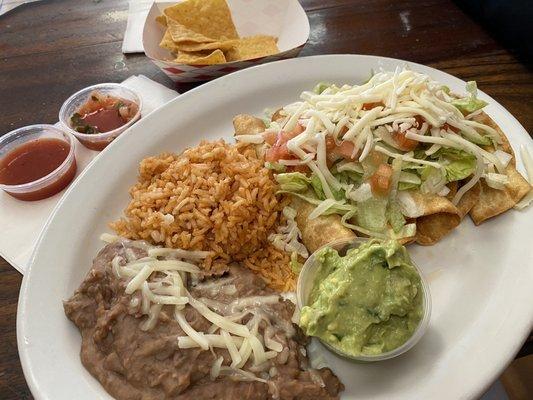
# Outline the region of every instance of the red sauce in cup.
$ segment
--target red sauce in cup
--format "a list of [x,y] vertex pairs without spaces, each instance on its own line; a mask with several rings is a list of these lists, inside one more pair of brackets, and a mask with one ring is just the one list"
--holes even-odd
[[121,98],[103,94],[97,91],[93,91],[86,102],[70,117],[70,125],[72,129],[80,133],[87,134],[96,134],[109,132],[121,127],[126,124],[137,114],[138,106],[135,102]]
[[[9,185],[18,185],[33,182],[41,178],[46,176],[55,170],[64,162],[68,155],[70,150],[70,145],[65,141],[59,139],[49,138],[43,138],[30,141],[20,145],[9,152],[0,160],[0,184]],[[38,200],[49,197],[59,192],[71,182],[75,175],[77,167],[74,159],[71,166],[64,172],[55,179],[51,180],[49,184],[33,191],[23,193],[13,192],[6,190],[6,192],[15,197],[24,200]]]
[[118,109],[106,109],[102,108],[95,111],[86,114],[79,119],[87,125],[95,127],[99,132],[108,132],[118,128],[124,125],[125,123],[124,119],[120,115]]

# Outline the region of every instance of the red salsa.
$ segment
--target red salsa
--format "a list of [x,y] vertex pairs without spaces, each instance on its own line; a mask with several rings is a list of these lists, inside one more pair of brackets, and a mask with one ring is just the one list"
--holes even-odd
[[[49,174],[55,170],[64,162],[68,155],[70,150],[70,145],[65,141],[59,139],[49,138],[44,138],[27,142],[15,148],[6,154],[0,161],[0,184],[9,185],[17,185],[24,184],[35,181]],[[38,188],[33,191],[21,193],[6,191],[13,196],[23,200],[39,200],[50,196],[60,191],[70,183],[76,172],[76,163],[74,159],[73,164],[64,172],[46,186]]]
[[95,134],[108,132],[116,129],[128,123],[138,113],[138,105],[132,101],[94,91],[90,95],[86,103],[81,106],[70,118],[71,128],[80,133],[89,134]]

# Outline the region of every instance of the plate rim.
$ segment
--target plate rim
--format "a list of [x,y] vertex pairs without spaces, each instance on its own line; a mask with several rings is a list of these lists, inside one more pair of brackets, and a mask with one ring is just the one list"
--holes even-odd
[[[18,299],[16,324],[17,346],[25,379],[32,394],[37,399],[48,399],[47,394],[40,391],[39,384],[32,367],[29,351],[30,347],[23,339],[25,329],[28,287],[31,280],[32,268],[41,249],[44,238],[48,232],[51,224],[58,214],[63,205],[84,178],[100,160],[102,152],[95,157],[69,187],[55,206],[40,233],[34,249],[32,253],[28,267],[23,277]],[[144,125],[156,118],[158,114],[180,102],[184,101],[198,92],[207,90],[220,84],[227,79],[232,79],[237,75],[260,74],[262,70],[268,69],[281,64],[299,63],[308,60],[328,58],[334,59],[343,58],[352,58],[355,62],[361,58],[373,60],[377,63],[381,61],[392,62],[401,65],[415,66],[424,69],[428,69],[445,75],[449,78],[465,83],[462,79],[456,77],[444,71],[422,64],[406,60],[375,55],[355,54],[327,54],[301,57],[285,60],[281,60],[254,66],[223,76],[198,86],[178,96],[149,114],[140,121]],[[512,360],[533,327],[533,304],[531,302],[529,324],[525,321],[519,334],[514,335],[515,341],[508,340],[508,346],[512,350],[501,357],[507,361],[491,368],[489,372],[475,379],[478,383],[477,387],[465,390],[465,394],[470,398],[482,395]],[[525,134],[529,136],[527,131],[513,115],[494,98],[479,90],[480,94],[490,100],[490,105],[495,107],[510,121],[520,127]],[[121,142],[127,139],[128,135],[120,135],[108,148],[114,149]],[[517,159],[521,157],[517,154]],[[129,132],[130,128],[124,133]]]

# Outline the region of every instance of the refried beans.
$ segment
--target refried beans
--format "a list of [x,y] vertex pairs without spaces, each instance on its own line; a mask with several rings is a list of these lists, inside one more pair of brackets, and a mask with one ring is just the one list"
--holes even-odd
[[[250,380],[248,376],[239,374],[221,374],[214,379],[210,375],[214,361],[223,356],[222,366],[228,371],[232,360],[226,348],[212,348],[205,350],[198,348],[178,348],[177,336],[187,336],[174,318],[171,305],[163,305],[156,325],[149,330],[142,330],[141,325],[148,317],[140,312],[138,293],[125,294],[126,280],[117,277],[113,270],[112,261],[117,255],[125,259],[146,257],[147,251],[137,242],[122,240],[105,246],[95,258],[91,269],[82,284],[64,305],[66,315],[79,329],[82,337],[81,360],[86,369],[97,379],[108,392],[118,400],[209,399],[281,399],[286,400],[337,399],[344,387],[329,368],[311,369],[305,350],[307,339],[296,325],[291,322],[294,311],[293,303],[280,297],[278,302],[259,305],[250,300],[249,305],[254,313],[262,316],[257,333],[264,334],[268,328],[270,337],[283,345],[283,350],[262,365],[253,365],[251,358],[241,369],[262,380]],[[223,276],[205,276],[199,280],[189,280],[187,288],[191,295],[223,316],[237,299],[252,299],[256,296],[271,296],[276,294],[263,280],[248,269],[233,264]],[[197,332],[208,332],[212,324],[188,303],[183,310],[186,320]],[[251,313],[240,321],[245,324],[251,317]],[[221,290],[227,285],[232,290]]]

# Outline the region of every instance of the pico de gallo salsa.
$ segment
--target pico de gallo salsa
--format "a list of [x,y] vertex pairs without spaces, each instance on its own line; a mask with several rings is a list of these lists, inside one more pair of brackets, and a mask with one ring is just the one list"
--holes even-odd
[[109,132],[121,127],[134,118],[138,111],[138,106],[135,102],[95,91],[89,95],[87,102],[80,107],[70,118],[71,128],[80,133],[87,134],[95,134]]

